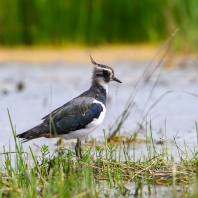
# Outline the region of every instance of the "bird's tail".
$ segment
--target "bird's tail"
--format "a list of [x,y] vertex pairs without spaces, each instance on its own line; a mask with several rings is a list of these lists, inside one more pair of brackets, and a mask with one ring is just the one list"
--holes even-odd
[[26,137],[28,132],[24,132],[22,133],[17,135],[16,137],[21,138],[23,138],[22,143],[29,141],[27,137]]
[[39,125],[31,129],[30,129],[27,131],[17,135],[16,137],[21,138],[23,138],[22,143],[23,141],[23,143],[28,141],[34,139],[41,137],[45,137],[48,138],[52,137],[50,133],[50,128],[48,124],[44,123],[43,123]]

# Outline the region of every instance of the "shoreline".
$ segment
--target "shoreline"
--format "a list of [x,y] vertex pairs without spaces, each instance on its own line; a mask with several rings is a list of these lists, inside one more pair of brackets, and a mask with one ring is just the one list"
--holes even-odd
[[[91,55],[96,61],[100,62],[104,62],[108,64],[119,62],[128,62],[135,61],[133,62],[147,61],[151,61],[156,55],[159,51],[161,45],[119,45],[113,46],[114,45],[110,46],[86,47],[71,47],[63,48],[29,47],[15,47],[17,48],[0,47],[0,63],[5,63],[14,62],[19,63],[23,62],[28,63],[59,63],[86,64],[90,62],[89,55]],[[198,59],[198,53],[180,53],[174,52],[171,49],[166,56],[166,59],[171,60],[177,59],[177,58],[181,59],[185,59],[189,58]],[[158,57],[161,58],[166,49],[165,50],[165,46],[155,59],[158,60]]]

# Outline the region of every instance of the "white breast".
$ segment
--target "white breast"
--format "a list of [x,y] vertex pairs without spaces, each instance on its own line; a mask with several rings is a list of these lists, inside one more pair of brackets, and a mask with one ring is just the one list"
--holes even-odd
[[94,120],[83,129],[82,129],[75,131],[70,132],[72,133],[60,135],[58,136],[66,140],[75,139],[82,139],[88,135],[100,125],[103,121],[106,113],[106,109],[105,105],[102,102],[95,100],[92,102],[95,103],[101,104],[101,105],[103,108],[103,110],[100,115],[98,119],[95,118]]
[[98,119],[95,119],[87,126],[91,125],[95,125],[96,127],[100,125],[104,119],[106,112],[106,107],[105,106],[102,102],[95,100],[92,102],[95,103],[101,104],[101,105],[103,109],[103,110],[100,115]]

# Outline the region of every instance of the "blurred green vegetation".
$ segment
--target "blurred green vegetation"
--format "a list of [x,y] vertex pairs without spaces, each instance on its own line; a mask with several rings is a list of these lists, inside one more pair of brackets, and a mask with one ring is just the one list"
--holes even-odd
[[60,46],[70,43],[90,45],[117,43],[157,42],[167,38],[176,28],[180,28],[176,44],[179,48],[183,47],[191,49],[196,48],[196,43],[198,40],[197,32],[198,28],[198,4],[197,0],[166,0],[162,1],[156,0],[146,0],[142,1],[136,0],[94,0],[42,0],[0,0],[0,45],[56,45]]

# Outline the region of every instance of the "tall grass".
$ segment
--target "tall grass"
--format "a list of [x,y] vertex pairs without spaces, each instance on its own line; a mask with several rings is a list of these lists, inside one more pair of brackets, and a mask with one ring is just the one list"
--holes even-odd
[[147,1],[115,0],[106,1],[102,0],[93,1],[89,0],[60,0],[56,1],[50,0],[14,0],[0,0],[0,44],[5,45],[65,45],[69,43],[95,45],[95,44],[116,43],[123,43],[146,42],[150,41],[154,42],[162,40],[168,36],[176,28],[180,29],[180,35],[176,44],[180,48],[184,46],[196,47],[195,43],[198,39],[196,35],[198,29],[197,25],[198,17],[197,12],[198,6],[196,0],[186,0],[182,1],[176,0],[166,0],[162,1],[154,0]]
[[[84,149],[83,158],[79,159],[74,156],[73,152],[59,148],[52,154],[50,154],[48,146],[44,145],[41,149],[41,154],[38,156],[35,155],[31,148],[28,153],[24,153],[22,145],[17,141],[15,129],[12,127],[16,150],[16,152],[6,151],[0,155],[4,158],[5,163],[0,165],[0,197],[81,197],[113,197],[124,196],[144,197],[163,196],[163,192],[160,191],[160,187],[162,186],[167,197],[196,197],[198,184],[197,175],[197,152],[187,148],[179,154],[180,158],[176,160],[175,155],[169,154],[163,145],[158,152],[152,136],[152,130],[150,126],[150,135],[147,150],[148,156],[138,156],[138,160],[130,157],[130,153],[127,152],[124,145],[116,149],[115,145],[108,144],[106,136],[104,131],[105,140],[104,144],[99,144],[94,147]],[[175,141],[173,146],[178,147]],[[13,154],[16,160],[13,161]],[[11,127],[12,122],[10,117]]]

